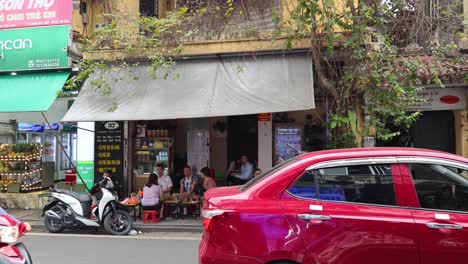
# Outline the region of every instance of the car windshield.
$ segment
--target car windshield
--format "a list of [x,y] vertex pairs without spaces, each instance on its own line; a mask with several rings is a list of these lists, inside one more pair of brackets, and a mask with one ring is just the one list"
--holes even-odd
[[254,178],[245,184],[239,189],[241,192],[246,190],[261,180],[268,177],[273,174],[273,173],[290,164],[298,160],[296,159],[298,158],[294,157],[281,163],[266,171],[260,175]]

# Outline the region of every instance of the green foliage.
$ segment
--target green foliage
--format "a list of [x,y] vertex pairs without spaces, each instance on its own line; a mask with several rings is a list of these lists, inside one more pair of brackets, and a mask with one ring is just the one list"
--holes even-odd
[[[83,39],[82,50],[90,55],[99,54],[98,58],[86,58],[80,61],[80,72],[68,80],[65,89],[77,91],[94,72],[99,71],[122,70],[133,79],[137,79],[129,69],[140,64],[139,58],[143,60],[149,60],[151,67],[150,75],[154,78],[169,78],[175,64],[175,59],[183,50],[182,40],[189,38],[195,33],[197,29],[184,28],[193,17],[202,15],[206,10],[202,9],[190,13],[187,7],[183,7],[174,12],[168,12],[164,18],[140,16],[137,20],[111,13],[121,1],[112,0],[112,9],[107,13],[102,15],[110,21],[104,28],[95,31],[89,36]],[[123,80],[123,77],[115,78],[96,78],[90,82],[102,96],[112,96],[112,83]],[[115,111],[118,106],[114,101],[112,106],[108,111]],[[132,62],[126,58],[138,58]]]
[[[319,82],[329,99],[330,106],[328,110],[329,121],[328,125],[331,135],[330,146],[335,147],[355,146],[358,138],[371,132],[370,128],[375,128],[378,139],[388,141],[400,134],[398,130],[391,130],[387,124],[392,121],[398,127],[408,128],[416,121],[420,114],[406,112],[407,107],[421,102],[417,94],[422,90],[421,86],[426,80],[422,79],[420,72],[422,68],[428,69],[433,83],[443,87],[443,83],[440,78],[440,64],[457,47],[452,43],[436,50],[430,65],[423,65],[418,59],[402,57],[393,41],[395,36],[392,31],[392,26],[403,21],[398,11],[414,8],[411,1],[395,0],[383,2],[369,1],[300,0],[291,15],[291,19],[282,30],[287,36],[286,47],[291,50],[295,39],[310,38],[312,42],[313,61]],[[356,119],[350,120],[350,109],[357,108],[363,108],[368,118],[361,135],[357,134]]]

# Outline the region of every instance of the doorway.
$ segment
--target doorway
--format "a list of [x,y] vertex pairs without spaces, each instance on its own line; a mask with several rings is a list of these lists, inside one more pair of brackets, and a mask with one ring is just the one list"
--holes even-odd
[[423,148],[442,151],[452,153],[456,153],[455,124],[455,119],[453,111],[426,111],[418,120],[413,127],[413,146],[417,148]]
[[258,159],[258,115],[245,115],[243,116],[236,116],[228,117],[228,162],[239,159],[241,155],[247,155],[251,163],[255,165],[255,163]]

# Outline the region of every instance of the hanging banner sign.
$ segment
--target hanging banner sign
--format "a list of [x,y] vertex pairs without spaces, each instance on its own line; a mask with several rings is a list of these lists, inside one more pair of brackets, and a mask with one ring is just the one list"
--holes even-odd
[[37,132],[42,133],[44,130],[44,126],[43,126],[39,124],[33,124],[23,123],[19,123],[18,126],[18,131],[23,132]]
[[51,27],[42,27],[18,29],[6,30],[0,30],[0,72],[37,70],[52,69],[69,68],[70,62],[68,55],[67,48],[70,41],[70,26],[53,26]]
[[32,27],[37,26],[62,25],[72,24],[73,4],[73,0],[0,0],[0,29]]

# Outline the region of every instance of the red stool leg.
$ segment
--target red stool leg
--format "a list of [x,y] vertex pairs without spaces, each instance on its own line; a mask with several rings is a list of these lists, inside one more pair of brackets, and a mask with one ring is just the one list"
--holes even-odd
[[159,213],[159,209],[158,211],[152,210],[147,210],[143,212],[143,223],[147,223],[145,222],[150,221],[153,223],[157,223],[159,219],[158,220]]
[[156,221],[157,219],[157,222],[161,220],[161,210],[157,210],[156,212],[157,216]]
[[153,224],[154,223],[158,222],[157,221],[156,215],[156,211],[152,211],[151,214]]

